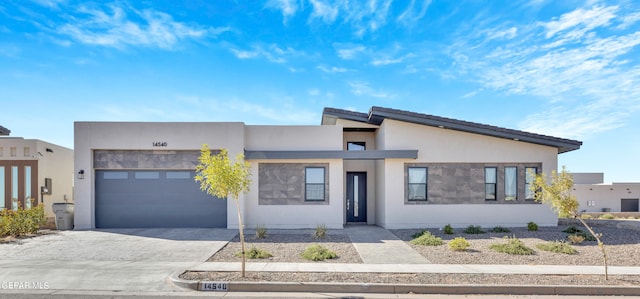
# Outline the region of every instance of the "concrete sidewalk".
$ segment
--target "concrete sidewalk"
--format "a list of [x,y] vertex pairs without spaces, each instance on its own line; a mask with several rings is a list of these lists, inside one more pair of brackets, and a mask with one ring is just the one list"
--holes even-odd
[[344,227],[344,231],[351,241],[361,258],[365,264],[425,264],[430,262],[428,260],[413,249],[403,241],[387,230],[378,226],[370,225],[352,225]]

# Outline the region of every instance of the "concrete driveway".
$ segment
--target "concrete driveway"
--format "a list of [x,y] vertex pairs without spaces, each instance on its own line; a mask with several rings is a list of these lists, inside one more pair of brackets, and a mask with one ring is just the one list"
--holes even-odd
[[173,285],[167,279],[173,272],[186,269],[203,262],[221,248],[236,235],[237,230],[215,229],[111,229],[94,231],[59,231],[53,234],[20,240],[16,243],[0,244],[0,294],[32,290],[94,290],[117,291],[182,291]]

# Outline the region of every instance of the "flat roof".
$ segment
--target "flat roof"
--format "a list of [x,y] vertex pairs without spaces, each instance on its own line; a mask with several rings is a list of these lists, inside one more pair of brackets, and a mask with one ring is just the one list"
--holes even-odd
[[582,146],[582,141],[561,138],[533,133],[483,124],[442,117],[432,115],[413,112],[395,109],[373,106],[368,113],[364,113],[334,108],[324,108],[323,113],[322,124],[335,124],[335,119],[337,118],[350,120],[370,124],[379,125],[386,119],[390,119],[417,124],[454,130],[483,135],[548,146],[556,147],[559,153],[563,153],[578,149]]

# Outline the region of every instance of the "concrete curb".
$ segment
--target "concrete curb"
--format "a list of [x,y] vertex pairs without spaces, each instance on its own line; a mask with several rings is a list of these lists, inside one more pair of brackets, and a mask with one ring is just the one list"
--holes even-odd
[[[464,295],[468,294],[487,295],[562,295],[585,296],[637,296],[640,292],[640,287],[620,286],[600,286],[538,285],[428,285],[406,284],[381,284],[359,283],[285,282],[244,282],[233,281],[227,282],[228,292],[307,292],[338,293],[357,293],[416,294],[449,294]],[[183,280],[178,276],[185,272],[176,272],[171,277],[171,281],[178,286],[189,289],[199,291],[202,281]]]

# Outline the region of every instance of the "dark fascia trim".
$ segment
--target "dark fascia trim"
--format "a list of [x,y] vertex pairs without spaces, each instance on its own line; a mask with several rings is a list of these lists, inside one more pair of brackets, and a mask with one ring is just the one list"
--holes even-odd
[[561,153],[579,149],[583,145],[581,141],[560,138],[521,131],[482,124],[441,117],[405,111],[373,106],[369,113],[369,123],[380,125],[383,120],[387,118],[407,122],[467,132],[508,139],[555,147],[558,148],[558,152]]
[[343,119],[349,120],[366,123],[369,123],[369,116],[365,113],[358,112],[347,110],[332,108],[327,107],[323,109],[323,118],[326,116],[330,116]]
[[0,135],[4,135],[6,136],[10,135],[11,131],[8,129],[2,126],[0,126]]
[[249,160],[268,159],[333,159],[356,160],[379,160],[391,158],[417,159],[418,150],[376,150],[354,151],[341,151],[337,150],[317,151],[255,151],[245,150],[245,159]]

